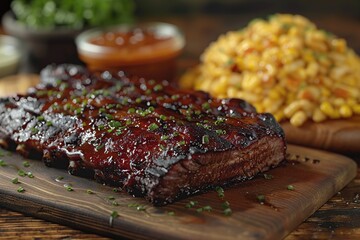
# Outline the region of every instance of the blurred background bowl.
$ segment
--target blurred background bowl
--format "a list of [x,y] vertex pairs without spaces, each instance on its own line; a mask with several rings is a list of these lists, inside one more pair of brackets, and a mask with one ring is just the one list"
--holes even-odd
[[18,70],[19,64],[21,57],[21,45],[19,40],[15,38],[10,36],[0,35],[0,77],[3,77],[7,75],[15,74]]

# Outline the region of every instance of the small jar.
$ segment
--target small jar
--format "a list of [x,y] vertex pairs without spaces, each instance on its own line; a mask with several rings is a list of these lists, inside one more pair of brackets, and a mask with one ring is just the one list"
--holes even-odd
[[176,72],[176,59],[180,54],[185,44],[184,38],[182,34],[176,26],[165,23],[147,23],[136,25],[121,25],[112,27],[104,28],[91,29],[80,34],[76,39],[76,43],[78,51],[79,57],[87,66],[91,71],[114,70],[122,70],[131,75],[135,75],[149,79],[162,80],[172,80]]

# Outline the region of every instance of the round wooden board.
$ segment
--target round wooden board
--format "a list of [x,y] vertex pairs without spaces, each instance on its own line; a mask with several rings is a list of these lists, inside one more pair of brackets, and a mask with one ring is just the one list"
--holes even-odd
[[[301,127],[294,127],[288,121],[281,124],[285,132],[288,143],[333,151],[347,153],[360,153],[360,115],[349,119],[329,120],[322,123],[316,123],[308,122]],[[7,96],[17,93],[25,93],[28,88],[35,85],[39,82],[39,76],[35,74],[22,74],[11,76],[0,79],[0,97]]]
[[289,143],[332,151],[347,153],[360,153],[360,116],[356,116],[348,119],[328,120],[321,123],[308,122],[300,127],[293,127],[288,121],[281,124],[285,132],[286,138]]

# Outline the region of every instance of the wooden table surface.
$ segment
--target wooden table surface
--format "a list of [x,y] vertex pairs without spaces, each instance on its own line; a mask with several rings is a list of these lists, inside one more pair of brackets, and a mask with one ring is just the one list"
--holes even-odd
[[[303,222],[296,230],[286,237],[286,240],[311,239],[360,239],[360,167],[357,176],[350,184],[332,198],[310,217]],[[75,226],[68,227],[38,219],[5,209],[0,208],[0,239],[108,239],[101,236],[77,230]],[[254,15],[249,14],[238,16],[194,16],[186,19],[178,17],[162,19],[161,20],[173,23],[182,28],[186,36],[188,43],[183,55],[183,58],[195,61],[207,45],[212,41],[216,39],[218,35],[232,29],[237,29],[244,26],[246,22],[252,19]],[[359,52],[360,50],[360,21],[346,16],[335,18],[332,15],[315,17],[309,16],[315,23],[324,28],[348,39],[349,45]],[[347,155],[360,164],[360,154]],[[188,25],[191,20],[191,29]]]

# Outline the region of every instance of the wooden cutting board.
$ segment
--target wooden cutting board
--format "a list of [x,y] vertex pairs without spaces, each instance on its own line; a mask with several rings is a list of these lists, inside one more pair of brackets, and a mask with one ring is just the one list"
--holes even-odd
[[[288,149],[288,156],[289,162],[269,171],[267,178],[271,175],[273,179],[266,179],[263,175],[248,181],[226,189],[224,199],[220,199],[217,193],[213,191],[184,199],[176,203],[163,207],[153,207],[141,198],[134,198],[125,193],[112,191],[113,189],[90,180],[68,175],[64,170],[45,167],[40,161],[27,160],[31,166],[25,167],[23,163],[25,159],[16,154],[3,151],[1,158],[7,165],[0,168],[0,205],[4,207],[58,223],[112,237],[120,236],[139,239],[279,239],[285,236],[321,206],[355,177],[357,165],[351,160],[340,155],[290,145]],[[221,205],[225,201],[229,201],[232,211],[232,216],[224,216]],[[32,173],[34,178],[17,176],[19,170]],[[209,211],[198,212],[197,209],[204,206],[211,206],[213,210]],[[192,208],[184,207],[191,201],[197,201],[198,205]],[[112,220],[110,216],[114,210],[120,215]],[[73,191],[66,190],[67,184],[71,184]],[[17,177],[20,183],[14,184],[12,180]],[[22,193],[17,191],[20,186],[26,190]],[[258,198],[264,196],[265,201],[261,203]],[[288,185],[292,185],[294,189],[288,191]],[[86,190],[90,190],[94,194],[89,194]],[[60,175],[63,179],[59,180]]]

